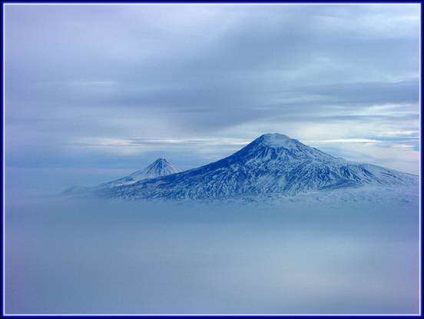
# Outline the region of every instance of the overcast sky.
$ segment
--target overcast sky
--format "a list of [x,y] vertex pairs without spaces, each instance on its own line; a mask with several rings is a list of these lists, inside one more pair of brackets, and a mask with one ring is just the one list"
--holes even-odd
[[144,5],[48,5],[6,5],[6,147],[8,167],[27,168],[84,168],[133,170],[142,168],[158,157],[164,157],[181,168],[189,168],[205,164],[232,153],[263,133],[279,132],[338,156],[353,160],[367,162],[418,174],[419,160],[419,45],[420,9],[417,5]]

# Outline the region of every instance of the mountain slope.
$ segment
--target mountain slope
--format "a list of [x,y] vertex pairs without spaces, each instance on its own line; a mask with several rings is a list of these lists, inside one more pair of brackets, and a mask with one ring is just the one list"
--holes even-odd
[[298,141],[281,134],[265,134],[255,140],[239,151],[228,157],[213,163],[201,167],[171,175],[139,181],[128,185],[124,184],[98,190],[97,195],[113,198],[144,199],[209,199],[226,198],[243,195],[268,194],[278,193],[283,194],[293,194],[311,191],[352,187],[358,187],[366,185],[406,185],[417,182],[416,176],[369,164],[358,164],[334,157],[315,148],[307,146]]

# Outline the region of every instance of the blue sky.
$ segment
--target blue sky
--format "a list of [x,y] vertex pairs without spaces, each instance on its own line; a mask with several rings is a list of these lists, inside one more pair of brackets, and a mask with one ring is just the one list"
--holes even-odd
[[120,5],[114,6],[94,5],[7,5],[5,9],[6,24],[6,147],[8,168],[49,170],[66,169],[78,174],[85,170],[110,171],[130,171],[142,168],[158,157],[164,157],[181,168],[195,167],[227,156],[263,133],[279,132],[338,156],[353,160],[372,163],[417,174],[419,169],[419,45],[420,5],[210,5]]

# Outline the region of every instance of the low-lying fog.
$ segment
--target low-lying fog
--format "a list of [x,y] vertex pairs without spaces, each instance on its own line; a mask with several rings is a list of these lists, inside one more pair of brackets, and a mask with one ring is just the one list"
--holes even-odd
[[321,207],[297,210],[289,206],[270,207],[183,205],[89,201],[42,197],[38,199],[8,200],[6,214],[6,312],[10,314],[83,314],[227,314],[279,314],[418,313],[418,207],[409,205],[394,207],[390,210],[358,204],[329,209]]

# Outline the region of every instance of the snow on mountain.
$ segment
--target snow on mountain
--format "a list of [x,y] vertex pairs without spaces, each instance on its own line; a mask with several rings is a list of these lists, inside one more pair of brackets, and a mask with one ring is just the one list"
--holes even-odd
[[292,139],[285,135],[275,133],[263,135],[232,155],[213,163],[197,168],[167,176],[145,179],[129,183],[114,184],[110,187],[103,187],[97,191],[97,195],[113,198],[138,199],[198,199],[203,200],[255,195],[274,194],[294,195],[300,193],[327,190],[361,187],[367,185],[402,186],[417,185],[417,176],[369,164],[352,163],[343,159],[334,157],[315,148],[304,145],[296,139]]
[[170,175],[182,171],[174,166],[164,158],[159,158],[142,170],[136,171],[122,178],[100,185],[100,187],[113,187],[125,185],[130,185],[142,180]]

